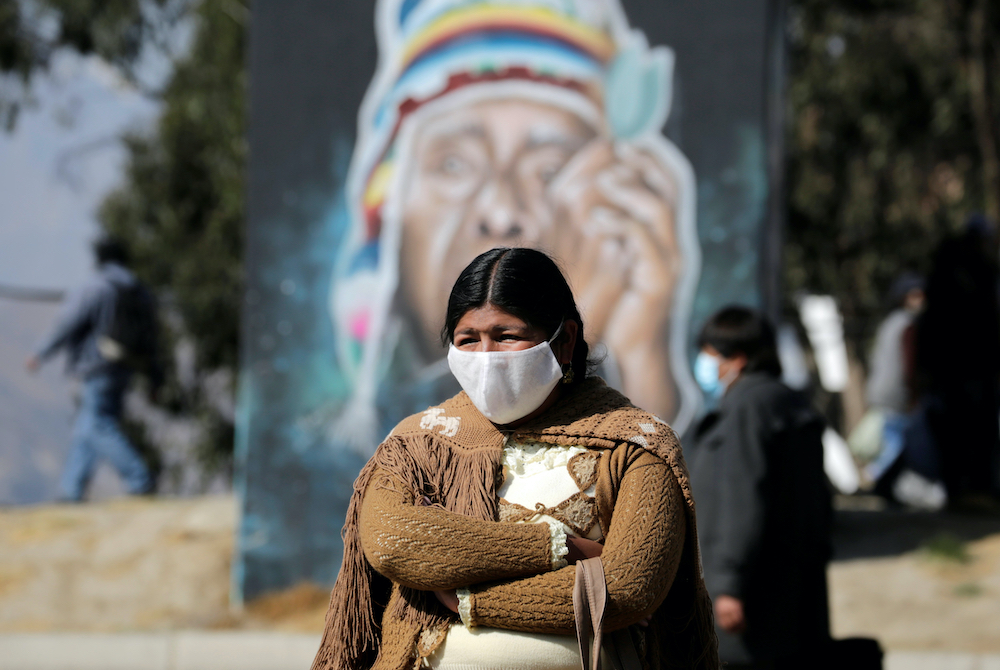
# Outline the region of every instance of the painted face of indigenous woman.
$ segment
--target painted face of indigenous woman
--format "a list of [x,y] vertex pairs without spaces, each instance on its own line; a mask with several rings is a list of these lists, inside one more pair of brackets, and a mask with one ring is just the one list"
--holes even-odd
[[447,111],[425,122],[414,135],[411,173],[403,188],[403,233],[401,263],[402,291],[421,328],[424,341],[436,351],[435,333],[441,322],[451,287],[463,268],[479,254],[497,246],[522,246],[551,249],[555,246],[555,210],[546,190],[568,161],[594,137],[596,132],[570,112],[535,102],[512,100],[491,100]]
[[453,282],[474,257],[497,246],[541,249],[559,262],[572,289],[590,344],[603,359],[598,373],[637,404],[685,429],[694,418],[702,396],[688,373],[686,339],[699,259],[695,219],[695,177],[687,157],[661,133],[671,110],[674,54],[630,25],[620,0],[377,0],[378,67],[359,113],[358,136],[347,178],[350,228],[332,285],[330,304],[337,340],[337,356],[348,375],[352,406],[374,407],[381,389],[397,386],[431,402],[454,388],[444,377],[437,332]]
[[481,100],[415,119],[409,141],[408,168],[398,190],[402,226],[399,309],[406,310],[414,330],[412,340],[426,361],[440,356],[436,335],[453,281],[475,256],[497,246],[523,246],[541,249],[566,262],[565,270],[586,323],[591,346],[599,342],[606,346],[621,387],[634,402],[668,418],[674,416],[676,397],[666,344],[675,289],[682,267],[675,225],[676,177],[662,160],[645,149],[614,141],[570,110],[536,101],[506,98]]

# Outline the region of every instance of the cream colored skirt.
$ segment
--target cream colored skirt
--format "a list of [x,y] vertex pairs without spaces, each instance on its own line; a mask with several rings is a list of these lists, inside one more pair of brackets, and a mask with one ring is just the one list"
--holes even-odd
[[475,628],[471,630],[460,624],[455,624],[450,629],[444,642],[427,660],[427,666],[436,670],[581,670],[579,647],[575,636],[534,634],[490,628]]

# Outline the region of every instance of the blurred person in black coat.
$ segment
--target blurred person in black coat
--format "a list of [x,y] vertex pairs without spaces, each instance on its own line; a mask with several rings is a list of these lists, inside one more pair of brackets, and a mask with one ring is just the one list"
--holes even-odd
[[713,598],[722,659],[732,668],[777,668],[817,664],[830,639],[826,571],[831,552],[830,538],[831,500],[823,468],[822,419],[803,394],[790,389],[780,381],[781,370],[773,328],[761,315],[742,307],[726,307],[709,319],[699,336],[700,351],[694,373],[706,394],[718,404],[698,425],[686,454],[697,504],[705,582]]
[[998,271],[996,257],[996,227],[986,216],[975,215],[970,217],[962,234],[943,241],[936,251],[926,289],[927,305],[916,326],[916,391],[922,396],[931,433],[937,447],[942,478],[947,489],[950,504],[958,509],[1000,511],[997,494],[1000,465],[1000,429],[998,425],[1000,366],[1000,304],[998,300]]

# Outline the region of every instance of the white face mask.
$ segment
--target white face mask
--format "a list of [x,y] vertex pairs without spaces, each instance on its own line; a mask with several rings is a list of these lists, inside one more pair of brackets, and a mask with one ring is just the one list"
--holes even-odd
[[451,345],[447,356],[450,369],[475,406],[492,422],[502,425],[521,419],[540,407],[564,375],[550,344],[561,333],[561,325],[551,339],[526,350],[508,351],[463,351]]

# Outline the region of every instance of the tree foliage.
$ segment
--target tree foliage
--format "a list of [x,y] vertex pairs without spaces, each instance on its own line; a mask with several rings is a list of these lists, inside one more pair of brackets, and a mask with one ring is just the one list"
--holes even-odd
[[28,99],[27,90],[33,77],[47,69],[53,54],[60,49],[71,49],[82,55],[94,55],[117,67],[123,76],[134,84],[140,84],[135,70],[145,49],[152,47],[162,47],[167,34],[188,11],[187,0],[0,0],[0,74],[16,78],[23,85],[20,91],[7,89],[0,97],[0,122],[10,130],[14,127],[19,111]]
[[785,277],[789,294],[802,289],[835,295],[841,305],[849,337],[860,354],[884,310],[884,297],[893,279],[906,269],[926,272],[933,249],[943,237],[957,230],[969,213],[979,211],[995,217],[1000,213],[1000,168],[997,163],[1000,50],[1000,7],[985,0],[796,0],[790,10],[791,53],[788,95],[791,112],[788,170],[788,220]]

